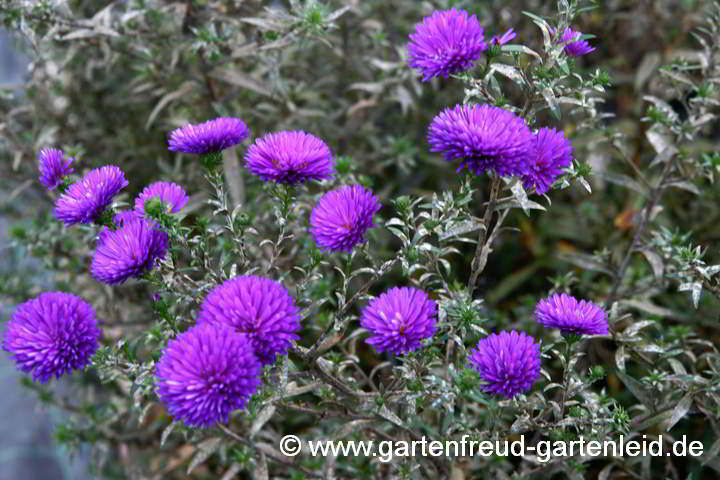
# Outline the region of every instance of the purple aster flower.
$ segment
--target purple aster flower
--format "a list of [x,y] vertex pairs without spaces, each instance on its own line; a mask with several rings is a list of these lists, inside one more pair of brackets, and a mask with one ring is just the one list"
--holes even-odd
[[516,34],[512,28],[508,29],[503,35],[499,36],[493,36],[490,42],[492,46],[493,45],[497,45],[501,46],[506,44],[515,38],[516,38]]
[[511,398],[517,394],[529,391],[533,383],[540,375],[540,345],[534,342],[534,338],[522,332],[513,331],[509,332],[503,331],[498,334],[494,333],[479,341],[475,348],[469,352],[469,362],[471,367],[478,372],[485,383],[482,388],[486,393],[505,396],[507,398]]
[[197,323],[223,324],[232,327],[235,331],[247,334],[260,361],[264,364],[274,363],[276,354],[285,354],[292,345],[291,341],[300,338],[296,334],[300,329],[300,317],[293,298],[282,284],[271,279],[255,276],[240,276],[229,280],[211,290],[202,305],[197,318]]
[[369,330],[373,334],[365,341],[379,352],[389,351],[397,354],[403,354],[422,348],[423,340],[433,336],[435,332],[436,314],[437,310],[435,302],[423,291],[412,287],[395,287],[371,301],[369,305],[363,311],[360,322],[361,326]]
[[164,257],[167,251],[169,244],[168,236],[165,232],[158,230],[152,221],[138,218],[124,222],[122,227],[114,231],[109,230],[102,233],[99,237],[91,265],[91,274],[96,280],[110,285],[119,284],[131,277],[138,276],[152,269],[158,260]]
[[564,294],[555,294],[546,299],[542,300],[536,305],[535,318],[538,323],[548,328],[558,328],[563,334],[587,335],[608,334],[608,322],[606,312],[594,303],[587,301],[578,301],[575,297]]
[[151,184],[144,188],[140,195],[135,199],[135,213],[140,216],[145,216],[145,202],[151,198],[157,198],[165,204],[168,213],[176,213],[182,209],[188,202],[188,197],[184,189],[179,185],[174,183],[159,181]]
[[558,42],[559,43],[565,43],[564,52],[569,56],[575,57],[582,56],[595,51],[595,48],[591,46],[586,40],[578,40],[582,36],[581,32],[573,30],[567,26]]
[[341,251],[350,252],[355,245],[364,242],[364,236],[367,230],[373,227],[372,216],[382,208],[378,200],[371,192],[361,185],[354,185],[341,187],[326,193],[319,199],[312,211],[310,218],[311,232],[318,247],[325,251]]
[[156,392],[159,398],[167,407],[170,414],[191,427],[209,427],[218,422],[228,423],[230,412],[245,407],[249,398],[256,392],[261,383],[262,366],[253,352],[251,343],[246,335],[234,332],[231,328],[221,325],[199,324],[170,341],[156,367]]
[[245,161],[248,168],[253,174],[267,181],[274,181],[278,183],[295,184],[304,182],[308,180],[320,180],[330,178],[333,172],[332,155],[328,146],[320,139],[310,134],[300,131],[284,131],[265,135],[250,146],[245,156]]
[[240,118],[226,117],[220,117],[195,125],[189,125],[176,129],[170,133],[168,144],[168,150],[193,154],[206,154],[219,152],[242,142],[247,138],[250,132],[245,123]]
[[90,304],[79,297],[72,294],[60,292],[45,292],[17,307],[7,325],[3,344],[3,348],[10,353],[19,369],[27,373],[32,372],[33,380],[45,383],[53,376],[57,378],[76,369],[81,369],[90,363],[92,357],[98,346],[101,330],[97,328],[95,313]]
[[432,78],[442,76],[446,78],[451,74],[468,70],[488,47],[484,39],[484,29],[480,25],[475,15],[470,15],[464,10],[453,9],[443,11],[436,11],[415,26],[415,32],[410,35],[410,43],[408,44],[409,66],[418,70],[423,74],[423,81],[427,81]]
[[109,165],[94,169],[89,172],[79,181],[70,185],[66,192],[57,199],[54,211],[54,215],[68,226],[78,223],[92,223],[110,204],[114,196],[128,184],[123,172],[116,166]]
[[543,194],[548,191],[556,179],[562,172],[563,168],[570,166],[572,159],[572,145],[565,137],[563,133],[549,128],[541,128],[534,137],[529,153],[529,159],[530,168],[527,174],[523,176],[524,186],[528,189],[534,187],[537,194]]
[[434,118],[429,128],[428,139],[431,152],[442,152],[445,160],[449,162],[458,159],[463,159],[458,171],[465,167],[479,175],[486,170],[494,170],[498,175],[505,176],[526,174],[529,168],[527,154],[533,137],[524,120],[511,112],[498,107],[487,105],[457,105],[443,111]]
[[44,186],[50,190],[54,189],[63,182],[64,177],[75,171],[70,164],[75,160],[70,157],[66,157],[62,150],[51,148],[47,148],[39,151],[37,157],[39,164],[39,168],[41,175],[39,179]]

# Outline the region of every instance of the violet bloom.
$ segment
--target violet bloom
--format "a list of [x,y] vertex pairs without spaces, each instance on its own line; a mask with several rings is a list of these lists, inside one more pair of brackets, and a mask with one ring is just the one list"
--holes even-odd
[[368,189],[359,185],[341,187],[326,193],[319,199],[312,211],[310,217],[311,233],[318,247],[325,251],[339,251],[350,252],[355,245],[364,242],[364,236],[367,231],[374,226],[372,219],[373,215],[382,208],[377,199]]
[[478,372],[485,383],[481,388],[487,393],[511,398],[516,395],[530,390],[534,382],[540,375],[540,345],[534,342],[534,338],[522,332],[513,331],[509,332],[494,333],[479,341],[475,348],[469,352],[469,362],[471,367]]
[[563,133],[550,128],[541,128],[534,137],[529,153],[529,160],[530,168],[527,174],[523,176],[524,186],[529,189],[534,187],[536,193],[543,194],[548,191],[558,176],[562,174],[564,168],[569,167],[572,162],[572,145],[565,137]]
[[444,11],[436,11],[429,16],[425,17],[422,22],[415,25],[415,32],[409,35],[410,43],[408,44],[409,66],[416,69],[423,74],[423,81],[427,81],[432,78],[441,76],[446,78],[451,74],[460,72],[470,69],[488,47],[484,39],[484,29],[479,23],[475,15],[469,15],[467,11],[452,9]]
[[262,366],[254,354],[251,343],[246,335],[234,332],[231,328],[220,325],[201,324],[193,327],[169,342],[156,366],[156,393],[173,417],[183,421],[186,425],[196,427],[211,427],[217,422],[228,423],[230,413],[237,409],[242,409],[261,384]]
[[500,176],[521,175],[527,173],[529,169],[527,155],[533,137],[524,120],[508,110],[488,105],[457,105],[443,111],[435,117],[429,127],[428,138],[431,152],[442,152],[445,160],[449,162],[462,158],[458,171],[465,167],[478,175],[487,170],[493,170]]
[[389,351],[396,354],[404,354],[421,348],[424,340],[433,336],[436,330],[435,326],[437,310],[435,302],[423,291],[412,287],[395,287],[384,293],[375,299],[364,309],[360,321],[361,326],[369,330],[372,335],[365,342],[373,346],[377,352]]
[[595,48],[591,46],[586,40],[578,40],[582,36],[581,32],[572,30],[571,28],[567,27],[558,41],[558,43],[565,43],[564,52],[569,56],[575,57],[582,56],[595,51]]
[[169,245],[168,234],[156,228],[156,224],[150,220],[138,218],[124,222],[123,226],[114,231],[104,231],[98,238],[96,249],[91,265],[91,274],[96,280],[111,285],[119,284],[131,278],[152,270],[158,260],[164,258]]
[[[141,218],[134,210],[125,210],[114,213],[116,214],[113,217],[113,221],[115,225],[115,229],[122,227],[127,222]],[[97,236],[97,246],[104,242],[105,239],[113,230],[104,225]]]
[[501,46],[506,44],[515,38],[516,38],[516,34],[512,28],[511,28],[500,36],[493,36],[490,42],[491,45],[496,45]]
[[70,185],[66,192],[59,197],[56,202],[54,212],[55,217],[69,226],[78,223],[90,223],[100,216],[111,203],[114,196],[129,184],[123,173],[117,166],[109,165],[91,170],[79,181]]
[[45,383],[54,376],[58,378],[66,373],[83,368],[91,362],[91,358],[97,348],[101,332],[98,328],[95,313],[90,304],[76,295],[60,292],[45,292],[35,298],[18,305],[7,325],[3,343],[3,349],[10,353],[18,368],[24,372],[31,373],[34,381]]
[[64,177],[74,172],[74,169],[70,166],[74,159],[70,157],[66,157],[62,150],[51,148],[47,148],[39,151],[37,155],[39,166],[40,175],[39,180],[47,189],[52,190],[63,183]]
[[247,334],[260,361],[264,364],[274,363],[276,354],[285,355],[292,345],[291,341],[299,338],[296,333],[300,330],[300,317],[293,298],[282,284],[271,279],[255,276],[240,276],[231,279],[212,289],[204,301],[197,318],[197,324],[208,323],[231,326],[235,331]]
[[226,117],[220,117],[195,125],[190,124],[174,130],[170,134],[168,141],[168,150],[193,154],[207,154],[220,152],[244,141],[250,133],[245,123],[240,118]]
[[264,180],[288,184],[296,184],[311,180],[320,180],[330,178],[333,172],[332,155],[328,146],[320,138],[301,131],[283,131],[268,134],[256,140],[254,144],[249,147],[245,156],[245,162],[250,172]]
[[145,216],[145,202],[151,198],[157,198],[165,204],[167,213],[178,213],[188,202],[188,197],[185,191],[180,185],[169,182],[159,181],[151,184],[144,188],[140,195],[135,199],[135,213],[140,216]]
[[600,335],[609,333],[607,316],[604,310],[595,304],[586,300],[578,301],[575,297],[564,294],[555,294],[546,299],[542,300],[536,304],[535,315],[536,322],[548,328],[558,328],[564,334],[587,335]]

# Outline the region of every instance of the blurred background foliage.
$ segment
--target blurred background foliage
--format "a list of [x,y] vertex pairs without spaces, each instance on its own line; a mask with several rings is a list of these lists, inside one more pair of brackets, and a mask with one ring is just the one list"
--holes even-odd
[[[542,51],[542,35],[523,10],[549,18],[557,14],[557,4],[546,0],[124,1],[70,0],[70,1],[0,0],[0,20],[31,61],[22,84],[0,91],[0,212],[9,220],[9,244],[2,247],[10,263],[0,275],[0,300],[9,305],[37,295],[41,290],[11,259],[29,254],[41,259],[54,287],[84,294],[113,327],[105,331],[110,339],[131,331],[134,318],[152,315],[147,301],[149,290],[136,282],[112,290],[92,281],[88,274],[93,232],[81,229],[67,230],[50,218],[53,199],[37,181],[35,154],[41,147],[59,146],[75,157],[84,171],[108,163],[120,166],[132,183],[119,199],[129,202],[151,180],[177,181],[193,194],[189,211],[201,214],[207,195],[200,165],[193,159],[166,151],[166,132],[189,122],[198,122],[221,115],[241,116],[252,129],[253,138],[274,130],[301,129],[318,135],[330,145],[341,170],[372,186],[386,206],[381,216],[392,217],[391,200],[401,195],[420,196],[457,188],[461,177],[437,155],[427,153],[426,129],[433,115],[464,98],[463,83],[454,79],[436,79],[424,85],[407,66],[405,45],[415,22],[435,10],[452,6],[474,12],[486,29],[486,37],[514,28],[518,36],[515,42]],[[701,338],[720,345],[720,288],[715,280],[706,283],[695,310],[690,292],[678,292],[678,285],[698,282],[688,263],[699,245],[706,266],[720,263],[720,193],[713,175],[720,174],[719,125],[715,120],[699,127],[699,134],[681,146],[684,176],[668,189],[652,211],[655,233],[646,232],[651,254],[631,256],[619,292],[612,293],[616,275],[641,220],[650,190],[638,178],[657,155],[650,128],[668,116],[688,117],[693,97],[713,98],[717,102],[717,70],[713,81],[701,84],[692,81],[697,72],[684,67],[702,59],[702,45],[692,35],[705,19],[711,2],[701,0],[605,0],[576,18],[572,27],[594,37],[591,42],[598,50],[574,61],[577,69],[608,77],[600,121],[592,130],[579,127],[584,118],[565,108],[561,120],[547,114],[539,123],[562,128],[572,138],[576,159],[593,172],[589,177],[592,195],[579,184],[551,193],[547,212],[513,210],[506,222],[520,231],[500,237],[478,286],[490,329],[522,328],[536,335],[531,309],[552,287],[601,302],[614,295],[633,314],[633,321],[654,320],[660,325],[649,336],[658,344]],[[112,455],[126,470],[107,466],[103,474],[122,478],[168,478],[179,465],[187,465],[194,447],[178,446],[162,469],[151,461],[138,463],[135,454],[151,456],[145,445],[117,440]],[[225,153],[224,175],[232,204],[251,204],[263,195],[262,183],[244,172],[237,153]],[[706,451],[717,437],[720,406],[713,411],[690,408],[674,434],[683,433],[706,442]],[[702,467],[699,462],[682,462],[671,478],[718,478],[720,466],[716,458]],[[597,384],[629,408],[638,401],[624,382],[608,368],[610,374]],[[614,366],[618,349],[612,342],[595,342],[591,356],[597,363]],[[390,258],[400,245],[382,230],[372,236],[379,257]],[[456,278],[466,279],[471,247],[451,259]],[[404,280],[402,272],[395,270],[373,287],[373,294]],[[133,466],[149,462],[158,477],[142,477]],[[636,377],[653,377],[653,367],[643,363]],[[58,430],[60,440],[77,440],[75,431]],[[196,469],[197,478],[209,478],[213,470]],[[473,180],[475,188],[484,191],[487,179]],[[513,103],[513,86],[508,82],[506,93]],[[591,464],[589,476],[606,465]],[[470,207],[478,215],[481,196]],[[644,97],[656,98],[654,111]]]

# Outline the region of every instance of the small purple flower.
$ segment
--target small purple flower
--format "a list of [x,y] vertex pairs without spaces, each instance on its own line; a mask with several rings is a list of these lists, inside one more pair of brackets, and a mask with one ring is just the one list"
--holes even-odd
[[368,189],[360,185],[342,186],[326,193],[319,199],[312,211],[310,218],[311,232],[318,247],[325,251],[341,251],[350,252],[355,245],[364,242],[364,236],[367,231],[374,226],[372,219],[373,215],[382,208],[378,200]]
[[155,224],[150,220],[138,218],[124,222],[122,227],[114,231],[104,231],[98,238],[96,249],[91,266],[91,274],[96,280],[111,285],[119,284],[132,277],[140,275],[152,269],[158,260],[164,257],[169,245],[168,235],[164,232],[157,229]]
[[373,334],[365,342],[373,346],[378,353],[388,351],[397,354],[404,354],[421,348],[424,340],[433,336],[435,332],[436,315],[437,311],[436,304],[424,291],[411,287],[395,287],[384,293],[375,299],[364,309],[360,322],[361,326],[369,330]]
[[582,36],[581,32],[573,30],[567,26],[558,42],[559,43],[565,43],[564,52],[569,56],[575,57],[582,56],[595,51],[595,48],[591,46],[586,40],[578,40]]
[[488,47],[484,39],[484,29],[479,23],[475,15],[470,16],[467,11],[452,9],[444,11],[436,11],[415,26],[415,32],[410,35],[410,43],[408,44],[409,66],[418,70],[423,74],[423,81],[427,81],[432,78],[441,76],[446,78],[451,74],[460,72],[470,69]]
[[[127,222],[141,218],[142,217],[138,216],[134,210],[126,210],[114,213],[113,220],[116,229],[121,227]],[[105,239],[113,230],[104,225],[101,230],[97,236],[97,246],[104,242]]]
[[274,181],[278,183],[296,184],[311,180],[320,180],[330,178],[333,172],[332,155],[328,146],[320,139],[310,134],[300,131],[283,131],[268,134],[256,140],[254,144],[249,147],[245,156],[245,162],[249,170],[255,175],[266,181]]
[[517,394],[526,392],[530,390],[534,382],[540,375],[540,345],[534,342],[534,338],[522,332],[513,331],[509,332],[494,333],[479,341],[476,347],[469,352],[469,362],[471,367],[478,372],[485,383],[482,388],[487,393],[511,398]]
[[491,45],[497,45],[501,46],[506,44],[515,38],[516,38],[516,34],[512,28],[508,29],[503,35],[499,36],[493,36],[490,42]]
[[523,176],[524,185],[526,189],[535,188],[536,193],[543,194],[548,191],[558,176],[562,174],[563,168],[569,167],[572,162],[572,145],[565,137],[563,133],[550,128],[541,128],[534,137],[529,153],[529,159],[530,169],[527,174]]
[[92,223],[110,205],[114,196],[129,184],[123,173],[117,166],[108,165],[90,171],[79,181],[70,185],[66,192],[59,197],[56,202],[54,212],[55,217],[69,226],[78,223]]
[[53,376],[57,378],[74,370],[81,369],[90,363],[102,333],[97,327],[96,317],[91,305],[79,297],[72,294],[60,292],[45,292],[35,298],[18,305],[7,325],[3,344],[3,348],[10,353],[19,369],[27,373],[32,372],[33,380],[45,383]]
[[535,316],[537,323],[547,328],[558,328],[563,334],[588,335],[600,335],[609,333],[607,316],[604,310],[595,304],[586,300],[578,301],[575,297],[564,294],[555,294],[546,299],[542,300],[536,305]]
[[70,166],[74,159],[70,157],[66,157],[62,150],[51,148],[47,148],[39,151],[37,157],[39,164],[39,168],[41,175],[39,178],[40,181],[47,189],[52,190],[63,182],[64,177],[74,172],[74,169]]
[[478,175],[487,170],[493,170],[500,176],[521,175],[527,173],[529,169],[527,154],[533,137],[524,120],[508,110],[488,105],[457,105],[443,111],[434,118],[429,128],[428,139],[431,152],[442,152],[445,160],[449,162],[458,159],[463,159],[458,171],[465,167]]
[[169,135],[168,150],[193,154],[201,154],[216,153],[243,142],[249,135],[249,129],[241,119],[230,117],[221,117],[195,125],[190,124],[174,130]]
[[230,413],[237,409],[242,409],[261,384],[262,366],[253,352],[252,346],[246,335],[234,332],[231,328],[221,325],[199,324],[170,341],[156,367],[156,392],[159,398],[167,407],[170,414],[176,419],[182,420],[186,425],[196,427],[211,427],[217,422],[228,423]]
[[135,211],[138,216],[145,216],[145,202],[151,198],[157,198],[165,204],[168,213],[178,213],[188,202],[188,197],[185,191],[180,185],[169,182],[159,181],[151,184],[144,188],[140,195],[135,199]]
[[255,276],[240,276],[229,280],[211,290],[202,305],[197,318],[197,324],[207,323],[228,325],[236,331],[247,334],[260,361],[264,364],[274,363],[276,354],[285,355],[292,345],[291,341],[299,338],[297,334],[301,327],[299,314],[293,298],[282,284],[271,279]]

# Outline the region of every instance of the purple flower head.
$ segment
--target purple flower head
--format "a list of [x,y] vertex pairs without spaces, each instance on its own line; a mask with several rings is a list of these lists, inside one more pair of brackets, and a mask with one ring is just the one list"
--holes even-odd
[[4,350],[10,353],[19,369],[27,373],[32,372],[33,380],[45,383],[53,376],[57,378],[76,369],[81,369],[90,363],[92,356],[96,350],[102,333],[97,327],[95,313],[90,304],[79,297],[72,294],[60,292],[45,292],[35,298],[18,305],[7,325],[3,345]]
[[503,35],[499,36],[493,36],[490,42],[492,46],[493,45],[497,45],[501,46],[506,44],[515,38],[516,38],[516,34],[512,28],[508,29]]
[[436,314],[437,310],[435,302],[423,291],[412,287],[395,287],[376,298],[364,309],[360,322],[361,326],[369,330],[373,334],[365,341],[379,352],[389,351],[397,354],[403,354],[422,348],[423,340],[433,336],[435,332]]
[[487,170],[494,170],[498,175],[505,176],[526,174],[529,168],[527,155],[533,136],[523,119],[504,109],[488,105],[457,105],[443,111],[434,118],[429,128],[428,139],[431,152],[442,152],[445,160],[449,162],[458,159],[463,159],[458,171],[465,167],[478,175]]
[[573,30],[567,26],[558,42],[559,43],[565,43],[564,52],[569,56],[575,57],[582,56],[595,51],[595,48],[591,46],[586,40],[577,40],[582,36],[581,32]]
[[218,422],[228,423],[230,412],[245,407],[249,398],[256,392],[261,383],[262,366],[253,352],[251,343],[246,335],[234,332],[231,328],[221,325],[199,324],[170,341],[156,367],[156,392],[159,398],[167,407],[172,416],[193,427],[209,427]]
[[191,124],[171,131],[168,141],[168,150],[193,154],[206,154],[219,152],[240,143],[246,139],[250,132],[245,123],[240,118],[226,117],[221,117],[195,125]]
[[236,331],[248,335],[256,355],[263,364],[274,363],[276,354],[284,355],[292,345],[291,341],[299,338],[296,333],[300,330],[300,317],[293,298],[282,284],[271,279],[255,276],[240,276],[229,280],[211,290],[202,305],[197,318],[197,324],[206,323],[228,325]]
[[110,204],[114,196],[128,184],[123,172],[116,166],[109,165],[94,169],[89,172],[79,181],[70,185],[66,192],[58,198],[55,205],[54,214],[58,220],[63,221],[67,226],[79,223],[92,223]]
[[484,39],[484,29],[479,23],[475,15],[469,15],[467,11],[453,9],[443,11],[436,11],[423,19],[422,23],[416,24],[414,33],[410,34],[410,43],[408,44],[409,66],[416,69],[423,74],[423,81],[427,81],[432,78],[441,76],[446,78],[451,74],[460,72],[470,69],[488,47]]
[[326,193],[319,199],[312,211],[310,218],[311,227],[310,231],[320,249],[326,251],[341,251],[350,252],[355,245],[364,242],[364,236],[367,230],[373,227],[372,218],[375,213],[381,209],[379,201],[371,192],[361,185],[354,185],[341,187]]
[[563,168],[570,166],[572,159],[572,145],[565,137],[563,133],[549,128],[541,128],[534,137],[529,153],[529,159],[530,169],[523,178],[525,188],[529,189],[534,187],[537,194],[544,194],[549,190],[557,177],[561,174]]
[[62,183],[64,177],[74,172],[74,169],[70,166],[74,159],[70,157],[66,157],[62,150],[51,148],[47,148],[39,151],[37,157],[39,165],[40,175],[39,180],[47,189],[52,190]]
[[256,140],[254,144],[249,147],[245,157],[245,162],[249,170],[255,175],[266,181],[274,181],[278,183],[296,184],[311,180],[320,180],[330,178],[333,172],[332,155],[328,146],[320,139],[310,134],[300,131],[283,131],[268,134]]
[[564,294],[555,294],[546,299],[542,300],[536,305],[535,316],[536,322],[548,328],[558,328],[563,334],[587,335],[608,334],[608,322],[606,312],[594,303],[587,301],[578,301],[575,297]]
[[534,342],[534,338],[522,332],[514,331],[494,333],[479,341],[475,348],[469,352],[469,362],[471,367],[480,373],[481,378],[486,382],[482,388],[487,393],[511,398],[517,394],[529,391],[533,383],[540,375],[540,345]]
[[145,216],[145,202],[151,198],[157,198],[163,202],[166,206],[168,213],[176,213],[182,209],[188,202],[188,197],[184,189],[177,184],[168,182],[159,181],[151,184],[144,188],[140,195],[135,199],[135,213],[140,216]]
[[168,235],[164,232],[157,229],[153,221],[137,218],[124,222],[122,227],[114,231],[104,231],[98,238],[96,249],[91,265],[91,274],[96,280],[111,285],[122,283],[129,278],[140,275],[152,269],[157,261],[165,256],[169,245]]

